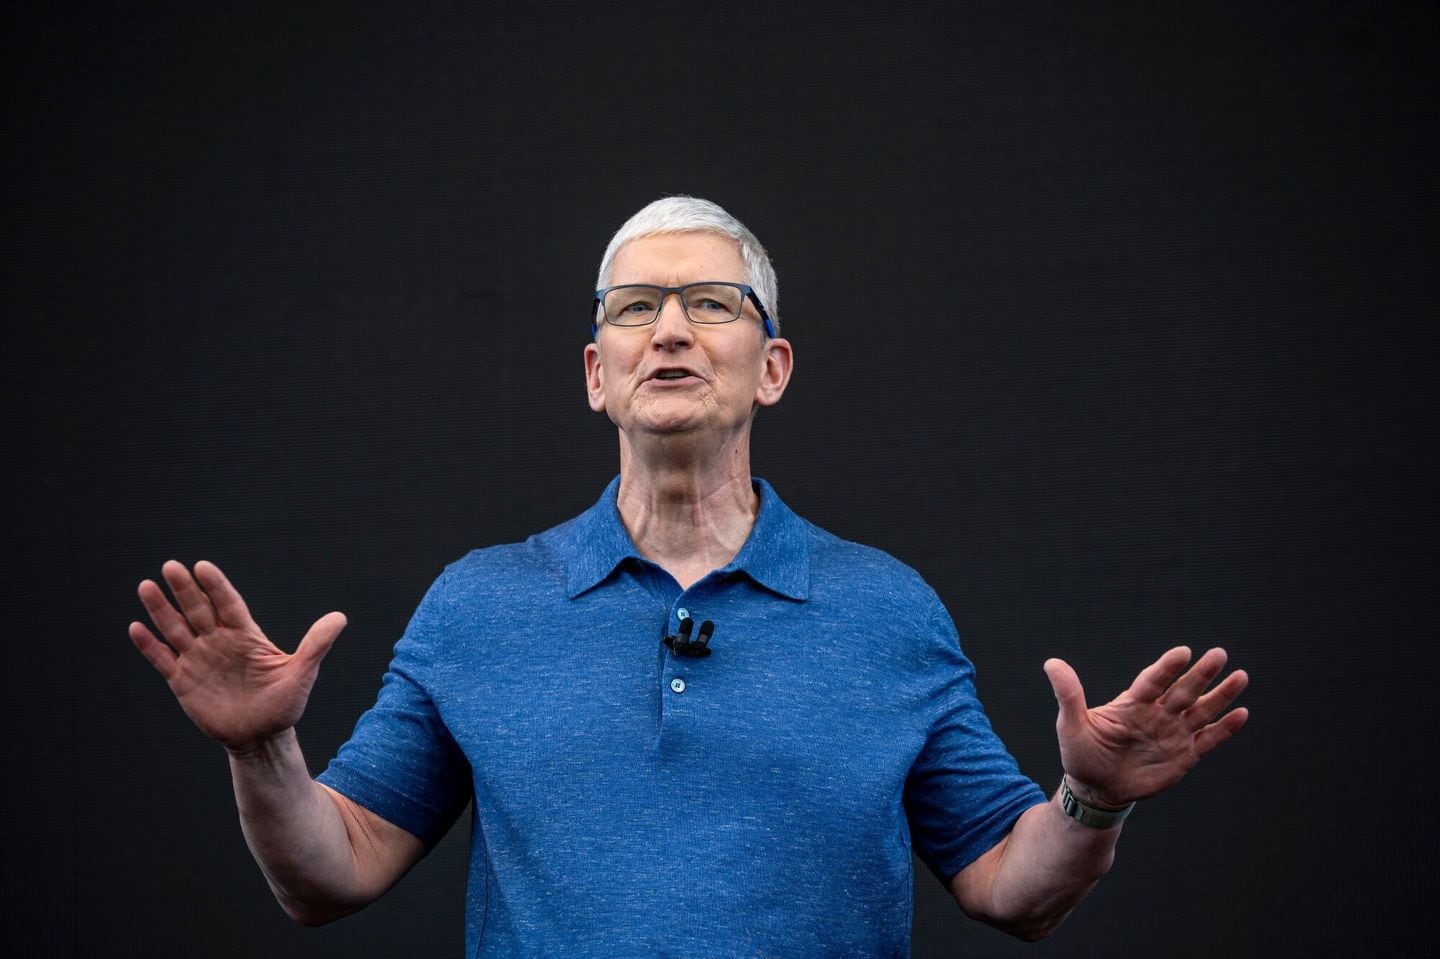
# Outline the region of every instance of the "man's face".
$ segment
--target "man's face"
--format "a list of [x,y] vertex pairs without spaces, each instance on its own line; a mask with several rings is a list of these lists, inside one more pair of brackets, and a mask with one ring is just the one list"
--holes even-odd
[[[747,299],[741,318],[726,324],[695,324],[686,317],[678,295],[667,296],[655,322],[643,327],[618,327],[600,322],[598,340],[585,348],[587,388],[591,409],[605,411],[623,432],[635,439],[642,433],[668,434],[710,430],[736,432],[747,426],[755,405],[774,405],[784,391],[791,371],[791,345],[781,338],[765,339],[757,311]],[[708,233],[674,233],[639,238],[624,245],[614,259],[610,286],[642,282],[671,288],[698,281],[745,282],[745,267],[737,244],[726,236]]]

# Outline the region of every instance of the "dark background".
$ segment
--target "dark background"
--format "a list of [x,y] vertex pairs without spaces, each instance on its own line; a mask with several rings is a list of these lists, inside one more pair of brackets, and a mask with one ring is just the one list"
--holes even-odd
[[790,393],[758,420],[753,464],[801,514],[843,536],[883,548],[920,570],[952,608],[993,721],[1026,772],[1051,789],[1059,776],[1044,658],[1069,658],[1098,702],[1170,644],[1224,645],[1252,676],[1250,728],[1130,820],[1112,873],[1055,937],[1032,948],[963,918],[923,867],[918,871],[914,955],[1132,956],[1403,955],[1416,949],[1435,842],[1434,699],[1437,636],[1436,27],[1433,4],[1302,3],[484,4],[9,4],[1,31],[6,81],[3,351],[7,662],[1,949],[22,956],[458,956],[462,941],[464,824],[395,890],[364,913],[318,931],[294,927],[273,902],[236,826],[224,754],[193,729],[125,636],[137,582],[170,558],[219,561],[282,647],[330,608],[352,620],[327,661],[300,732],[313,768],[320,769],[374,695],[391,646],[431,578],[469,548],[520,539],[584,509],[617,468],[613,427],[585,408],[580,360],[596,263],[612,230],[648,200],[678,191],[715,199],[757,231],[779,266],[782,318],[799,358]]

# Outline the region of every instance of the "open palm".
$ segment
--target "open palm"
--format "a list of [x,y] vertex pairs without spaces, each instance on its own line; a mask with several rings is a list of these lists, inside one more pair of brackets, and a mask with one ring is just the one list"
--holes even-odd
[[1063,767],[1077,793],[1093,803],[1117,808],[1158,793],[1179,781],[1206,754],[1231,737],[1249,718],[1244,707],[1224,712],[1249,682],[1245,672],[1237,669],[1207,693],[1206,689],[1224,667],[1228,657],[1223,649],[1212,648],[1190,667],[1191,650],[1176,646],[1142,671],[1126,691],[1104,705],[1087,709],[1083,688],[1074,670],[1061,659],[1048,660],[1044,667],[1060,706],[1057,728]]
[[303,713],[321,661],[346,623],[343,613],[328,613],[312,626],[293,655],[285,653],[267,638],[250,614],[241,596],[215,564],[201,561],[192,572],[179,562],[169,561],[161,571],[176,600],[173,606],[158,584],[148,579],[139,585],[138,594],[163,642],[141,622],[130,623],[129,634],[136,647],[165,679],[185,712],[202,731],[229,749],[240,752],[295,725]]

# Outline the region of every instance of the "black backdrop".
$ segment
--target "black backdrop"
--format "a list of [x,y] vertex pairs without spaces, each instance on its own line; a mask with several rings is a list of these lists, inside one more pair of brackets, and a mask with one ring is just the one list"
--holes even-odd
[[1187,3],[623,4],[537,2],[527,4],[10,4],[7,8],[3,371],[7,658],[1,944],[10,956],[381,956],[460,953],[464,827],[366,913],[316,931],[292,926],[271,900],[236,827],[223,754],[192,729],[125,637],[136,582],[170,557],[220,561],[282,646],[332,607],[352,621],[326,663],[300,735],[318,770],[372,699],[390,647],[431,577],[468,548],[522,538],[586,507],[617,466],[613,428],[584,407],[580,357],[594,267],[611,230],[645,201],[680,191],[715,199],[747,222],[772,249],[799,369],[786,400],[757,423],[754,464],[802,514],[841,535],[886,549],[924,573],[953,610],[993,720],[1026,771],[1050,788],[1058,772],[1044,657],[1070,658],[1096,700],[1111,695],[1168,643],[1223,644],[1253,676],[1251,728],[1131,820],[1113,873],[1054,938],[1030,948],[959,916],[924,868],[918,873],[914,955],[1402,955],[1420,941],[1421,894],[1435,847],[1436,432],[1434,5]]

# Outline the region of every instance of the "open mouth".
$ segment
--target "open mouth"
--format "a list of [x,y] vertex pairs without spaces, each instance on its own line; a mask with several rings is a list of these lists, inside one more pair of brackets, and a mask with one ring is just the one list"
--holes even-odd
[[665,381],[671,381],[689,378],[693,375],[684,370],[663,370],[655,375],[653,379]]

